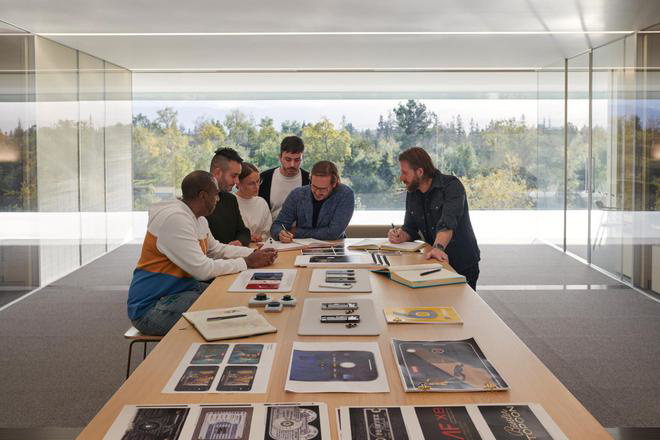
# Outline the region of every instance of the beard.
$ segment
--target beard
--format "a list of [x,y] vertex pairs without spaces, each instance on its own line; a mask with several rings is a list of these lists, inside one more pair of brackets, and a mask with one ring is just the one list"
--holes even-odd
[[416,191],[419,188],[420,180],[416,175],[411,182],[408,184],[406,186],[407,191],[412,192]]

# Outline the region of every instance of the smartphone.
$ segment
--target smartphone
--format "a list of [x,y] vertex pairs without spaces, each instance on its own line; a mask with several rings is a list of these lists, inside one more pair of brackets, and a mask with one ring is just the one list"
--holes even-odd
[[184,372],[181,378],[175,388],[175,391],[208,391],[218,371],[219,366],[189,366]]
[[246,289],[250,289],[257,290],[259,289],[264,290],[278,289],[279,287],[279,283],[249,283],[246,285]]
[[360,323],[360,315],[322,315],[320,319],[322,323]]
[[321,256],[317,255],[315,256],[311,256],[309,262],[312,263],[346,263],[353,262],[351,258],[348,256],[343,255],[343,256],[330,255],[326,256]]
[[358,303],[354,302],[345,302],[347,303],[339,302],[335,302],[331,303],[321,303],[321,310],[356,310],[359,308]]
[[251,280],[260,281],[281,281],[283,277],[283,273],[281,272],[256,272],[252,274]]
[[263,350],[263,344],[236,344],[229,358],[228,363],[233,364],[258,364]]
[[328,284],[319,284],[319,287],[335,289],[351,289],[354,285],[355,284],[347,283],[332,283]]
[[348,269],[344,270],[328,270],[324,273],[326,273],[326,276],[331,275],[354,275],[355,271],[356,270],[351,269]]
[[228,350],[229,344],[201,344],[191,361],[191,364],[220,364]]
[[252,387],[256,374],[257,368],[256,366],[226,366],[217,387],[217,391],[250,391]]

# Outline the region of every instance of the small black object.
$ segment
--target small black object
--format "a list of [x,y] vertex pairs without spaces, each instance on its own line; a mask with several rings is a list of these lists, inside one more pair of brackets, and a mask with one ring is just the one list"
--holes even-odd
[[275,307],[277,307],[281,304],[277,301],[273,301],[268,303],[268,306]]
[[283,295],[282,300],[285,301],[290,301],[292,300],[292,296],[288,294],[287,295]]
[[357,326],[358,324],[354,322],[351,322],[344,325],[348,328],[353,328]]
[[269,297],[267,295],[263,293],[260,293],[255,296],[255,298],[256,300],[261,301],[265,300]]

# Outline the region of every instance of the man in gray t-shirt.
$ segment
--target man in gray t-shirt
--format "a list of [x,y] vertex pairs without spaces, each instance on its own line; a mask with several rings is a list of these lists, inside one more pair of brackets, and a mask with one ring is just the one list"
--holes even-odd
[[303,159],[304,149],[304,144],[301,138],[294,136],[288,136],[283,139],[281,143],[281,149],[279,157],[280,167],[273,168],[262,172],[260,176],[261,180],[259,191],[259,196],[265,199],[269,206],[273,219],[277,218],[283,204],[290,192],[296,188],[306,185],[310,183],[308,172],[300,168]]

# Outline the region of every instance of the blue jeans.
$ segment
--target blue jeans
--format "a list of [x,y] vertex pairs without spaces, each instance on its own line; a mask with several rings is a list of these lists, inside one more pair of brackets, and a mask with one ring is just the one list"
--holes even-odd
[[191,290],[161,297],[143,316],[131,321],[134,327],[138,329],[141,333],[146,335],[163,336],[170,330],[181,317],[183,312],[187,311],[192,304],[196,301],[204,290],[208,287],[207,283],[199,282],[199,290]]

